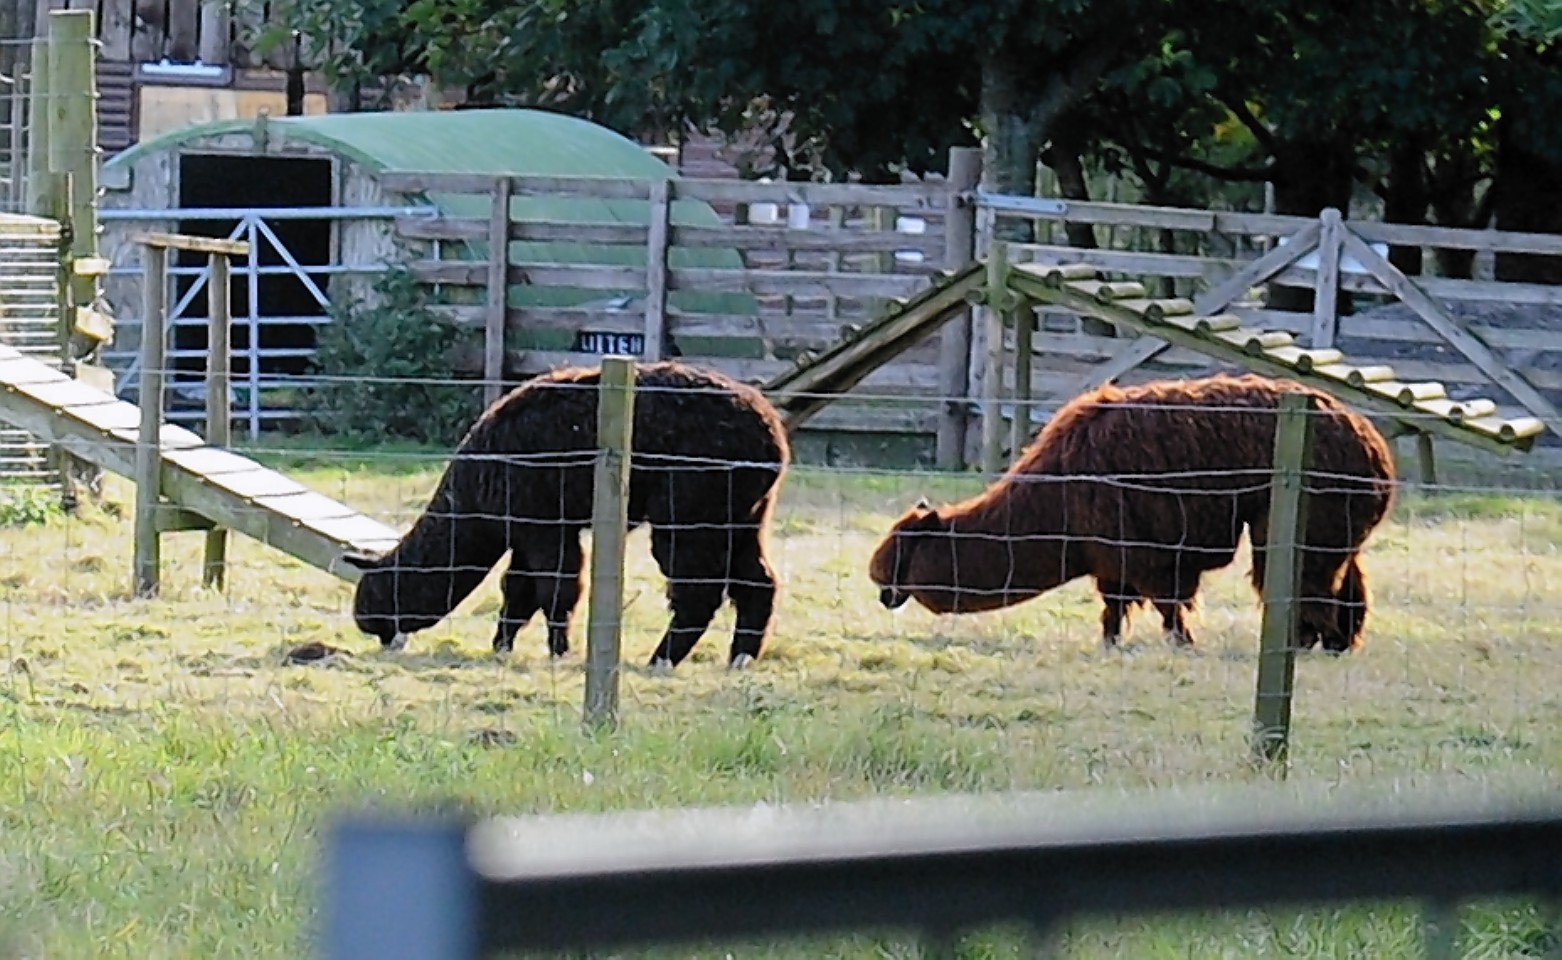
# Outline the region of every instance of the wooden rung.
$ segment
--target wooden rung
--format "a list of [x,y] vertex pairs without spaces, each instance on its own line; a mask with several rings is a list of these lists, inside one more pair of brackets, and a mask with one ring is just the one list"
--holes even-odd
[[1068,282],[1090,280],[1098,277],[1098,268],[1087,264],[1061,264],[1051,265],[1029,263],[1013,265],[1013,268],[1040,277],[1047,285],[1058,286]]
[[1260,355],[1266,350],[1290,345],[1294,343],[1293,335],[1284,331],[1266,331],[1254,328],[1239,328],[1218,333],[1216,338],[1237,346],[1250,355]]
[[1148,322],[1161,322],[1170,317],[1181,316],[1191,316],[1193,312],[1193,301],[1184,298],[1152,299],[1143,298],[1115,301],[1111,305],[1140,314]]
[[1547,429],[1545,422],[1535,417],[1519,417],[1507,421],[1498,434],[1505,439],[1525,439],[1539,435]]
[[1477,399],[1466,401],[1459,401],[1442,398],[1421,401],[1414,406],[1418,409],[1459,423],[1489,417],[1496,412],[1496,403],[1488,399]]
[[1425,381],[1414,384],[1403,384],[1393,381],[1368,382],[1366,389],[1381,396],[1386,396],[1402,406],[1410,407],[1424,400],[1438,400],[1449,394],[1439,382]]
[[1198,317],[1194,322],[1194,330],[1201,335],[1208,336],[1229,330],[1238,329],[1242,324],[1241,318],[1233,314],[1218,314],[1218,315]]
[[1497,437],[1503,441],[1516,442],[1537,436],[1546,430],[1546,424],[1536,417],[1521,417],[1510,420],[1494,416],[1468,420],[1464,425],[1468,428]]
[[1396,374],[1391,366],[1383,365],[1370,365],[1354,368],[1347,379],[1351,385],[1361,387],[1369,383],[1374,383],[1392,381]]
[[1359,369],[1349,364],[1338,363],[1336,364],[1326,364],[1312,369],[1312,374],[1343,382],[1350,383],[1352,378]]
[[1497,407],[1495,402],[1489,399],[1478,398],[1465,401],[1455,410],[1451,412],[1451,416],[1455,421],[1460,422],[1488,417],[1495,414]]
[[112,262],[106,258],[96,257],[80,257],[73,260],[72,265],[73,274],[80,277],[99,276],[107,275],[112,266]]
[[1112,282],[1092,280],[1070,282],[1069,287],[1074,291],[1091,297],[1101,304],[1110,304],[1118,301],[1147,298],[1147,291],[1142,284],[1135,282]]
[[1316,367],[1339,363],[1343,358],[1343,354],[1334,348],[1313,350],[1288,346],[1266,350],[1265,355],[1277,361],[1293,367],[1303,373],[1311,373]]

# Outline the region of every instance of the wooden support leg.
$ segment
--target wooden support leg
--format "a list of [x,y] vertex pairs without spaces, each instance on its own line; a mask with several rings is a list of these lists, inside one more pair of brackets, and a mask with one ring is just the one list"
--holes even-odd
[[1416,437],[1418,466],[1420,483],[1424,486],[1436,486],[1437,482],[1434,455],[1433,437],[1426,433],[1417,433]]

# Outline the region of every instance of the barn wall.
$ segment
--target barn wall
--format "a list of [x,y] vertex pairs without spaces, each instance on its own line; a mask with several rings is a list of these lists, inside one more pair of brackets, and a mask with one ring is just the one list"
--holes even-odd
[[[129,172],[128,187],[106,186],[102,201],[103,210],[171,210],[179,208],[178,159],[187,154],[223,154],[256,155],[253,134],[245,131],[185,142],[172,149],[155,151],[140,156]],[[140,268],[140,250],[135,236],[148,231],[178,231],[178,219],[125,221],[112,219],[112,214],[104,218],[100,243],[101,254],[114,264],[115,270],[105,281],[105,293],[121,325],[130,325],[115,336],[114,352],[137,349],[142,299],[140,274],[120,272]],[[316,144],[277,137],[263,156],[337,159],[334,165],[338,203],[357,205],[380,205],[387,202],[373,177],[355,163],[341,159]],[[336,228],[344,232],[335,244],[339,255],[345,251],[355,257],[394,255],[394,243],[389,237],[390,223],[380,222],[342,222]],[[111,185],[119,178],[117,174],[104,178]]]

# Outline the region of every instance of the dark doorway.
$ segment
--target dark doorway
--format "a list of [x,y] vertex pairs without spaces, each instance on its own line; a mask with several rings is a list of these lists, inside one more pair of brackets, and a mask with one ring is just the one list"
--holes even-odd
[[[242,390],[250,375],[252,330],[258,329],[259,377],[285,379],[305,373],[315,344],[316,322],[326,313],[304,281],[291,271],[260,274],[252,305],[245,260],[232,264],[232,369],[235,387]],[[179,159],[179,206],[183,209],[223,209],[262,212],[266,209],[328,207],[332,204],[332,162],[328,159],[263,157],[235,155],[182,155]],[[174,332],[174,403],[196,397],[188,388],[203,379],[207,336],[205,324],[207,295],[203,288],[186,309]],[[289,218],[267,218],[267,225],[319,289],[326,291],[328,274],[307,268],[329,266],[331,255],[331,220],[323,218]],[[238,217],[219,219],[184,219],[178,229],[192,235],[228,238],[240,224]],[[287,265],[275,244],[258,234],[255,254],[261,269]],[[205,266],[205,254],[179,253],[180,266]],[[180,277],[174,287],[181,298],[194,282],[194,277]],[[243,418],[242,406],[234,414]]]

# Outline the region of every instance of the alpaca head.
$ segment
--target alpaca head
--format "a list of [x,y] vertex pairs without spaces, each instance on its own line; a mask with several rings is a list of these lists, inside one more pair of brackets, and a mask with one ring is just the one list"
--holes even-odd
[[449,610],[435,611],[438,604],[421,602],[428,591],[422,580],[427,573],[401,568],[396,552],[380,556],[351,552],[342,555],[343,562],[362,571],[354,596],[354,619],[359,631],[378,638],[385,649],[401,649],[406,645],[409,634],[436,625]]
[[925,541],[928,535],[945,531],[945,523],[923,498],[896,522],[870,558],[869,573],[871,580],[880,587],[880,601],[886,608],[897,609],[914,595],[913,589],[907,586],[918,547]]

